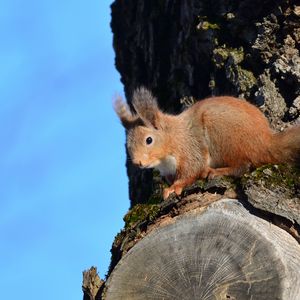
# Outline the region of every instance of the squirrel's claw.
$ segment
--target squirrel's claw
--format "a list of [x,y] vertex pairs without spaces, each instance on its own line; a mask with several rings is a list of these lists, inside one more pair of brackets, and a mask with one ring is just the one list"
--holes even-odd
[[163,194],[163,198],[164,200],[168,199],[171,194],[174,193],[178,196],[182,193],[183,188],[178,186],[174,186],[172,185],[171,187],[167,188],[164,189]]
[[163,199],[166,200],[167,200],[171,193],[172,194],[174,191],[175,190],[170,188],[172,187],[168,188],[165,188],[163,191]]

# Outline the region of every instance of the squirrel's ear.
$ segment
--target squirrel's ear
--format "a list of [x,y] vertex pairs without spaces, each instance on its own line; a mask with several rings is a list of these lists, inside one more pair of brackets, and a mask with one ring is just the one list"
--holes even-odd
[[119,95],[114,101],[114,109],[120,119],[122,124],[127,130],[135,126],[139,119],[140,118],[136,115],[131,113],[131,112],[128,106],[122,99]]
[[147,126],[149,126],[153,127],[157,129],[159,126],[159,117],[160,113],[157,102],[156,98],[154,97],[150,91],[143,87],[140,87],[135,90],[133,94],[132,100],[132,104],[137,113],[142,120],[145,124]]

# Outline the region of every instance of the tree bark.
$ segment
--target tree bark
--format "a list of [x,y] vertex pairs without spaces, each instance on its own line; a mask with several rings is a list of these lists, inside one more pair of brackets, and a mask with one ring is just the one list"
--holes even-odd
[[[300,10],[296,0],[244,0],[238,1],[208,0],[158,1],[116,0],[112,5],[112,18],[111,25],[114,36],[113,41],[116,54],[116,68],[120,73],[127,100],[130,104],[133,90],[142,85],[152,90],[163,110],[172,113],[180,112],[191,102],[213,95],[231,95],[245,98],[260,107],[265,113],[274,128],[280,129],[285,127],[287,121],[299,121],[300,109],[300,59],[299,55],[300,35]],[[152,193],[152,172],[148,170],[144,171],[137,169],[128,161],[129,191],[132,206],[137,203],[147,203]]]

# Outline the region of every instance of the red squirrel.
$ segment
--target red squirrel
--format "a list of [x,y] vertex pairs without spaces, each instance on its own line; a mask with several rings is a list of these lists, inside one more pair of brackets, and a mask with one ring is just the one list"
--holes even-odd
[[252,169],[266,164],[291,163],[298,163],[300,159],[300,126],[294,126],[282,132],[276,133],[270,127],[267,119],[258,108],[244,100],[228,96],[211,97],[196,103],[178,115],[172,115],[164,113],[159,109],[156,99],[148,89],[141,87],[134,91],[132,103],[136,113],[132,113],[126,103],[119,99],[115,103],[115,110],[127,132],[127,148],[133,163],[142,168],[155,168],[168,180],[171,185],[163,190],[163,196],[166,200],[173,191],[179,196],[182,192],[183,188],[193,183],[198,179],[211,179],[217,176],[227,175],[232,176],[239,176]]

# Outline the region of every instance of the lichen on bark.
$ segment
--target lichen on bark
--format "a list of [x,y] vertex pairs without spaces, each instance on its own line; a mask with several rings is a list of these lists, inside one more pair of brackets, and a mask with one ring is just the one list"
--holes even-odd
[[252,173],[244,175],[241,181],[242,183],[244,193],[247,195],[247,200],[255,207],[265,211],[271,212],[277,215],[284,217],[292,222],[296,222],[299,226],[300,222],[300,171],[298,168],[287,165],[267,165],[253,171]]

